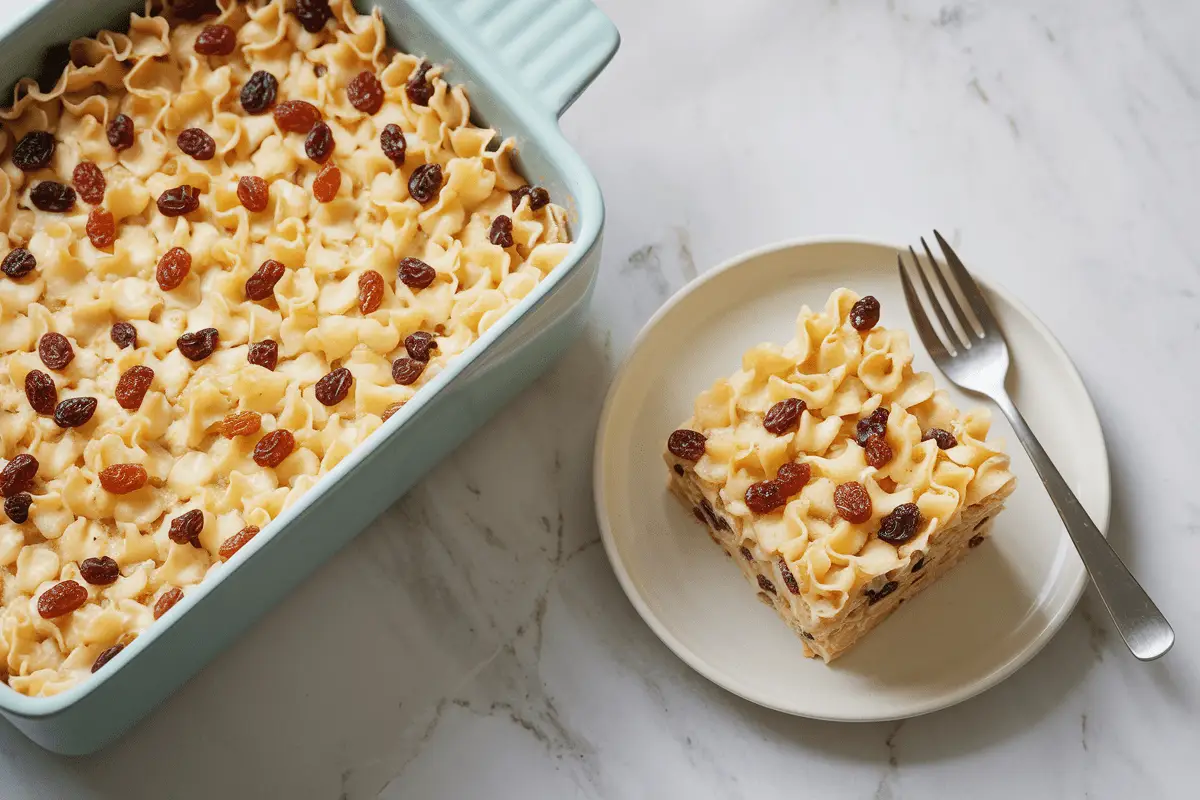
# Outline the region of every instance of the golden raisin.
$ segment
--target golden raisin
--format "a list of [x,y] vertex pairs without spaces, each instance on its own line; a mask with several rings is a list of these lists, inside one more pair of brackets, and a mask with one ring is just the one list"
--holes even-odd
[[234,555],[252,539],[260,530],[257,526],[249,525],[226,539],[219,547],[218,554],[222,560],[227,560]]
[[360,312],[365,315],[374,312],[380,307],[384,293],[384,280],[381,274],[373,270],[367,270],[360,275],[358,282],[359,289],[358,302]]
[[237,189],[237,196],[242,205],[251,212],[261,212],[267,208],[269,197],[269,189],[265,179],[255,176],[240,177]]
[[90,161],[82,161],[73,169],[72,182],[80,198],[92,205],[99,205],[103,200],[106,188],[106,179],[98,166]]
[[85,231],[93,246],[98,249],[106,249],[111,247],[115,240],[115,220],[111,212],[101,207],[95,207],[89,214],[85,227]]
[[101,471],[99,475],[101,485],[108,493],[123,495],[137,490],[143,487],[148,479],[147,471],[139,464],[113,464]]
[[843,519],[855,524],[865,523],[872,515],[872,505],[869,494],[864,486],[855,480],[837,486],[834,493],[834,501],[836,509]]
[[386,422],[389,419],[396,413],[402,409],[405,404],[405,401],[399,401],[388,406],[384,411],[382,417],[382,421]]
[[314,180],[313,185],[313,192],[316,199],[322,203],[331,202],[336,196],[341,184],[341,171],[336,165],[328,164],[323,167]]
[[278,104],[275,108],[273,114],[277,126],[285,132],[300,133],[308,133],[321,118],[321,113],[315,105],[302,100],[290,100]]
[[248,410],[228,415],[222,420],[219,427],[221,435],[227,438],[233,438],[239,436],[248,436],[258,432],[261,426],[261,414]]
[[153,381],[154,373],[152,368],[142,365],[135,365],[126,370],[120,377],[117,383],[114,394],[119,405],[126,410],[137,410],[140,406]]
[[294,437],[291,432],[284,429],[277,429],[265,435],[256,445],[253,454],[254,461],[261,467],[274,468],[279,466],[293,450],[295,445]]
[[180,247],[172,247],[159,259],[156,270],[156,280],[160,288],[164,291],[173,290],[181,285],[189,273],[192,265],[192,257],[188,251]]
[[59,617],[74,611],[83,605],[88,599],[87,589],[74,580],[67,580],[59,583],[44,592],[38,599],[37,606],[39,614],[44,618],[49,619]]
[[183,598],[183,591],[177,587],[173,587],[161,595],[155,604],[153,610],[154,618],[157,620],[170,611],[172,607],[176,604]]

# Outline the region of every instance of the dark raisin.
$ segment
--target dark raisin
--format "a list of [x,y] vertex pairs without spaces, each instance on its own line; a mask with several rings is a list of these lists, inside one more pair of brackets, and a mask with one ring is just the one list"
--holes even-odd
[[215,0],[175,0],[172,7],[173,14],[183,20],[195,20],[207,15],[220,13]]
[[183,185],[164,191],[157,200],[157,207],[160,213],[168,217],[177,217],[196,211],[200,204],[200,190],[196,187],[189,185]]
[[214,157],[216,150],[215,142],[209,134],[198,128],[189,128],[182,131],[177,138],[177,145],[181,151],[199,161],[207,161]]
[[802,413],[806,408],[806,403],[802,400],[795,398],[788,398],[772,405],[765,416],[763,423],[765,429],[772,434],[781,435],[794,428],[798,423]]
[[436,199],[439,193],[443,179],[441,167],[437,164],[423,164],[415,169],[410,177],[409,184],[410,195],[420,203],[427,204]]
[[923,434],[921,441],[934,440],[939,449],[946,450],[955,447],[958,443],[954,435],[950,432],[943,429],[935,428],[931,428]]
[[358,298],[359,311],[364,315],[372,313],[380,307],[384,293],[384,280],[381,274],[374,270],[366,270],[360,276],[358,282],[359,289]]
[[163,593],[156,602],[153,609],[153,615],[156,620],[160,618],[170,611],[183,597],[183,591],[177,587],[172,587],[171,589]]
[[13,149],[12,158],[13,164],[24,172],[34,172],[50,165],[55,151],[56,143],[53,134],[43,131],[33,131],[24,135]]
[[431,355],[431,351],[438,349],[438,345],[432,334],[424,331],[417,331],[407,336],[404,341],[405,348],[411,358],[424,362],[429,362]]
[[121,575],[118,563],[112,557],[105,556],[98,558],[87,558],[79,564],[81,575],[88,584],[95,585],[109,585],[115,582]]
[[431,70],[433,65],[427,61],[423,61],[409,79],[406,84],[406,94],[411,104],[419,106],[427,106],[434,92],[434,88],[427,79],[427,73]]
[[88,592],[83,586],[73,580],[67,580],[57,584],[44,592],[38,599],[37,606],[39,614],[44,618],[51,619],[70,613],[82,606],[88,600]]
[[531,194],[532,187],[528,185],[524,185],[510,192],[512,210],[516,211],[519,207],[521,200]]
[[152,368],[142,365],[136,365],[131,367],[120,376],[115,389],[115,397],[119,405],[126,410],[137,410],[140,406],[153,381],[155,373]]
[[72,176],[72,182],[80,198],[92,205],[99,205],[103,200],[106,189],[106,179],[98,166],[91,161],[82,161],[74,169]]
[[764,591],[771,594],[777,594],[776,589],[773,583],[763,575],[758,575],[757,580],[759,587]]
[[298,133],[308,133],[321,119],[321,112],[314,104],[301,100],[290,100],[279,103],[275,108],[273,114],[277,126],[285,132]]
[[977,523],[972,529],[978,531],[984,525],[988,522],[989,517],[985,517]]
[[38,345],[38,351],[41,361],[50,369],[56,371],[62,371],[75,357],[73,349],[68,339],[60,333],[48,332],[40,337]]
[[174,290],[183,283],[190,271],[192,263],[192,257],[188,251],[180,247],[171,247],[158,261],[155,275],[158,286],[164,291]]
[[868,464],[877,469],[881,469],[893,459],[893,451],[883,435],[873,434],[868,438],[865,450],[865,457]]
[[420,377],[427,365],[423,362],[417,361],[410,358],[404,357],[398,359],[393,363],[392,370],[392,374],[396,383],[402,385],[410,385],[416,382]]
[[751,551],[745,546],[741,546],[739,549],[740,553],[745,560],[752,563],[754,561],[754,557]]
[[800,589],[798,583],[789,568],[785,560],[782,556],[778,558],[777,565],[783,578],[785,585],[792,594],[800,595]]
[[99,206],[90,211],[85,226],[85,231],[93,247],[100,249],[106,249],[111,247],[115,240],[115,221],[112,212]]
[[397,166],[402,166],[405,160],[407,147],[405,135],[398,125],[389,123],[384,128],[380,135],[380,144],[385,155]]
[[705,453],[706,437],[697,431],[686,429],[678,429],[670,434],[667,445],[669,452],[681,459],[689,461],[698,461]]
[[708,525],[701,510],[698,506],[692,508],[694,516],[699,523],[703,525]]
[[124,649],[124,644],[117,644],[103,651],[95,660],[91,668],[93,674],[102,668]]
[[426,288],[433,283],[437,273],[435,269],[420,259],[409,257],[401,259],[398,271],[398,276],[402,283],[414,291]]
[[324,164],[331,156],[335,148],[335,144],[331,128],[327,123],[321,121],[314,124],[305,139],[305,151],[308,157],[317,163]]
[[257,526],[249,525],[226,539],[219,547],[218,555],[223,560],[228,560],[250,541],[251,541],[260,530]]
[[321,378],[315,385],[315,395],[319,402],[327,406],[335,406],[346,398],[353,383],[353,377],[349,370],[344,367],[340,367],[333,370]]
[[36,259],[27,249],[19,247],[10,251],[4,258],[0,268],[9,278],[16,279],[23,277],[33,270],[36,266]]
[[744,500],[747,506],[751,511],[757,514],[767,514],[785,506],[787,502],[787,497],[777,482],[773,480],[765,480],[751,485],[746,491]]
[[530,193],[530,211],[536,212],[550,203],[550,197],[548,191],[541,187],[534,187]]
[[38,414],[47,415],[52,414],[57,403],[57,388],[52,378],[46,373],[35,369],[27,373],[24,384],[25,394],[30,405]]
[[36,208],[42,211],[60,213],[69,211],[74,208],[76,199],[76,191],[71,187],[55,181],[43,181],[34,186],[30,193],[30,200]]
[[194,44],[194,48],[197,53],[208,56],[222,56],[232,54],[236,46],[236,33],[230,26],[222,24],[207,25],[197,37]]
[[253,73],[241,90],[240,95],[240,101],[244,110],[251,115],[259,115],[268,111],[275,102],[278,88],[278,82],[272,74],[262,70]]
[[905,503],[898,506],[881,520],[881,525],[877,535],[879,539],[894,545],[900,545],[909,541],[916,536],[921,520],[921,515],[916,503]]
[[218,331],[214,328],[207,328],[194,332],[186,332],[177,339],[177,346],[179,350],[185,357],[194,362],[203,360],[211,355],[217,348],[219,341]]
[[242,205],[251,212],[261,212],[267,208],[269,196],[268,184],[262,178],[255,176],[240,177],[237,189],[237,196]]
[[136,464],[113,464],[101,471],[99,475],[101,486],[109,493],[121,495],[135,491],[143,487],[148,479],[148,474],[143,466]]
[[857,301],[852,307],[849,314],[849,320],[853,328],[861,332],[868,331],[878,323],[880,315],[880,303],[875,297],[868,295]]
[[885,434],[889,413],[887,409],[882,407],[877,409],[869,416],[858,421],[856,428],[856,434],[855,439],[860,446],[865,447],[869,438],[873,435],[881,436]]
[[673,469],[676,474],[680,476],[685,476],[686,472],[682,465],[677,463],[673,465]]
[[271,468],[278,467],[294,449],[295,443],[294,437],[291,432],[284,429],[277,429],[265,435],[256,445],[253,452],[253,459],[260,467]]
[[863,485],[855,481],[851,481],[837,486],[834,493],[834,500],[836,509],[843,519],[855,524],[860,524],[867,521],[870,517],[872,512],[872,504],[868,493]]
[[384,91],[381,83],[374,73],[367,71],[362,71],[350,81],[347,87],[347,95],[350,103],[356,110],[372,116],[381,109],[384,98]]
[[321,31],[325,24],[332,16],[332,12],[329,6],[328,0],[296,0],[295,15],[306,31],[313,33]]
[[790,497],[798,494],[811,479],[811,466],[807,463],[788,462],[779,467],[775,480],[785,497]]
[[110,337],[114,343],[116,343],[121,350],[127,347],[137,347],[137,332],[133,325],[127,322],[117,322],[112,327],[110,331]]
[[974,548],[978,546],[984,542],[985,536],[983,535],[975,535],[969,540],[968,544],[970,548]]
[[320,78],[327,74],[327,67],[323,64],[316,64],[313,69],[316,77]]
[[246,280],[244,287],[246,295],[250,300],[259,301],[264,300],[272,296],[275,286],[286,272],[286,267],[280,262],[273,259],[268,259],[261,264],[257,271]]
[[910,571],[914,573],[919,572],[919,571],[925,567],[926,561],[924,557],[921,557],[914,563]]
[[135,134],[133,120],[125,114],[119,114],[108,123],[106,132],[108,141],[112,147],[118,151],[122,151],[129,148],[134,144]]
[[0,493],[6,497],[22,492],[28,491],[32,486],[40,465],[37,459],[28,453],[23,453],[13,456],[0,472]]
[[264,340],[250,345],[248,350],[247,359],[248,363],[274,371],[278,360],[278,344],[272,340]]
[[493,244],[504,248],[508,248],[514,246],[513,228],[512,221],[510,217],[503,215],[499,215],[492,222],[489,233],[489,241]]
[[873,605],[894,592],[898,587],[898,583],[894,581],[889,581],[877,591],[867,590],[866,595],[868,599],[868,604]]
[[97,407],[98,403],[94,397],[72,397],[59,402],[54,411],[53,419],[60,428],[70,428],[79,427],[87,423],[92,417]]
[[321,203],[331,202],[336,196],[341,184],[341,170],[333,164],[328,164],[323,167],[315,178],[312,186],[314,197]]
[[171,540],[178,544],[191,544],[195,547],[201,547],[199,537],[203,530],[205,522],[203,512],[198,509],[192,509],[179,516],[172,519],[169,528],[168,535]]
[[706,498],[702,498],[700,507],[707,522],[712,528],[720,528],[719,520],[712,505]]
[[4,503],[4,509],[6,514],[13,523],[18,524],[23,524],[28,520],[29,510],[32,503],[32,496],[28,493],[22,492],[6,497]]

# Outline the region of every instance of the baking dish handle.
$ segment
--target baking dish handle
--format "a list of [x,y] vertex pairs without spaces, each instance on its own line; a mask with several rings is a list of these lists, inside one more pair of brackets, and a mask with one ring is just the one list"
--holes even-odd
[[511,84],[527,97],[534,97],[546,111],[557,118],[566,110],[607,64],[619,47],[620,37],[613,23],[589,0],[443,0],[437,4],[442,12],[454,16],[463,32],[469,34]]

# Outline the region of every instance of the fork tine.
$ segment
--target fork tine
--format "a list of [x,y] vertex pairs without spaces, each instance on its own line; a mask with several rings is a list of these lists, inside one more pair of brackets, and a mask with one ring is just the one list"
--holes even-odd
[[914,263],[914,268],[918,275],[925,290],[926,295],[941,325],[944,335],[944,341],[953,352],[970,346],[969,340],[960,340],[957,332],[951,325],[931,285],[918,257],[910,245],[909,251]]
[[985,335],[1004,337],[1002,330],[995,319],[990,308],[979,289],[976,283],[956,254],[938,231],[934,230],[934,234],[945,257],[947,264],[963,294],[983,329]]
[[898,268],[907,304],[921,340],[935,362],[951,357],[944,344],[932,326],[925,312],[920,299],[910,279],[903,263],[901,254],[897,253]]
[[978,336],[969,317],[964,312],[955,294],[951,289],[942,270],[939,266],[937,260],[933,255],[925,239],[921,236],[920,240],[929,262],[930,268],[936,276],[943,291],[943,295],[951,306],[954,314],[960,324],[963,335],[969,340]]

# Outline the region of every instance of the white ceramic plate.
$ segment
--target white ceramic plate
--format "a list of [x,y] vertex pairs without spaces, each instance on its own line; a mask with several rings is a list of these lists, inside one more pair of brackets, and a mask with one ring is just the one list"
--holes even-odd
[[[800,305],[822,308],[830,292],[841,285],[879,298],[883,325],[910,330],[916,369],[929,370],[963,410],[989,402],[958,391],[938,372],[915,334],[896,272],[896,248],[847,240],[780,244],[736,258],[693,281],[661,309],[641,332],[610,390],[600,422],[595,460],[595,496],[603,541],[618,578],[636,609],[660,638],[689,665],[719,685],[760,705],[811,718],[854,721],[897,719],[948,707],[995,685],[1033,657],[1061,626],[1081,595],[1086,575],[1052,504],[1005,419],[995,411],[992,434],[1007,441],[1019,486],[994,524],[993,537],[942,580],[905,605],[831,666],[803,656],[801,643],[767,606],[760,603],[740,573],[666,488],[667,472],[661,455],[670,432],[689,415],[695,394],[738,368],[742,351],[757,342],[789,340]],[[1101,531],[1108,527],[1110,473],[1101,428],[1082,381],[1062,347],[1029,311],[1000,289],[982,286],[1007,336],[1014,361],[1009,384],[1017,404]]]

